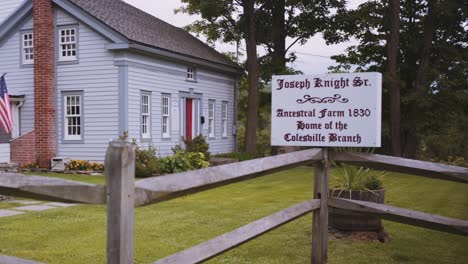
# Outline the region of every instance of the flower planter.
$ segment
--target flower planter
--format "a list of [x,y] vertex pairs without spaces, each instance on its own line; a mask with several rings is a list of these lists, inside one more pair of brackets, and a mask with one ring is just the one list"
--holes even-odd
[[[353,231],[378,231],[383,229],[381,218],[374,216],[366,215],[344,209],[330,208],[329,213],[329,220],[330,226],[340,230]],[[330,196],[333,197],[347,199],[365,201],[384,204],[385,192],[384,188],[379,190],[369,191],[360,191],[338,190],[330,190]]]

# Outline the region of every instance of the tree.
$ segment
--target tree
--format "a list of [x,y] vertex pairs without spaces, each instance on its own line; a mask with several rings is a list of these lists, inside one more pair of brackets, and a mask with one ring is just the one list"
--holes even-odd
[[[439,104],[443,103],[456,109],[458,101],[449,99],[446,94],[456,94],[460,91],[466,91],[467,87],[466,59],[467,55],[466,45],[468,38],[468,34],[466,30],[468,7],[464,0],[400,0],[400,37],[397,65],[398,80],[400,84],[401,134],[401,143],[402,155],[406,157],[415,157],[418,151],[424,151],[427,146],[426,139],[434,134],[436,126],[454,126],[446,122],[454,118],[440,118],[444,115]],[[384,71],[387,61],[387,71],[391,68],[388,64],[391,59],[388,53],[391,25],[392,12],[388,12],[392,0],[385,1],[369,1],[361,5],[356,10],[339,10],[331,29],[327,31],[325,35],[329,43],[338,43],[354,38],[359,39],[359,44],[348,48],[347,53],[334,57],[340,65],[335,70],[349,70],[352,63],[358,66],[358,70],[373,71]],[[390,141],[389,116],[394,114],[388,103],[389,95],[392,91],[391,85],[386,81],[384,89],[385,149],[389,150]],[[446,135],[447,138],[453,135]]]
[[401,135],[400,131],[401,127],[400,96],[400,82],[397,73],[398,69],[397,65],[398,61],[399,35],[400,25],[400,0],[389,0],[388,12],[389,28],[389,33],[386,50],[387,50],[387,75],[390,100],[390,118],[392,153],[396,156],[401,156]]
[[[220,1],[208,0],[203,1],[197,0],[183,0],[187,5],[177,11],[201,15],[202,19],[191,24],[186,27],[189,31],[206,36],[209,42],[220,40],[224,42],[232,42],[239,43],[242,38],[246,44],[247,58],[246,65],[248,74],[249,86],[245,139],[245,151],[254,152],[256,143],[255,134],[258,127],[259,102],[259,73],[263,82],[269,82],[273,74],[289,74],[297,72],[287,67],[287,63],[295,60],[295,54],[289,50],[297,43],[303,44],[312,36],[327,26],[327,20],[331,18],[332,8],[344,7],[344,0],[320,0],[316,1],[288,0],[238,0],[232,1],[224,0]],[[256,46],[261,45],[266,48],[267,53],[258,60]],[[288,47],[286,41],[288,37],[294,39]],[[262,67],[259,72],[259,63]]]
[[[306,0],[263,0],[264,8],[260,10],[257,18],[258,36],[258,43],[264,47],[267,52],[260,58],[261,72],[261,77],[266,83],[270,80],[272,75],[287,74],[297,74],[299,72],[287,67],[287,63],[294,62],[296,56],[292,48],[298,44],[302,45],[306,43],[308,39],[328,28],[331,21],[334,15],[334,11],[345,6],[345,0],[318,0],[314,1]],[[290,43],[287,45],[288,38]]]
[[245,151],[250,152],[255,152],[255,148],[258,113],[259,68],[257,54],[257,33],[256,24],[257,8],[261,9],[263,7],[256,7],[259,1],[255,0],[207,0],[203,1],[197,0],[181,0],[188,5],[181,8],[177,11],[201,15],[203,20],[197,21],[187,27],[191,31],[205,34],[209,41],[213,42],[219,40],[226,42],[238,42],[243,39],[246,45],[247,59],[246,66],[248,74],[249,87],[247,115],[247,121],[245,133]]

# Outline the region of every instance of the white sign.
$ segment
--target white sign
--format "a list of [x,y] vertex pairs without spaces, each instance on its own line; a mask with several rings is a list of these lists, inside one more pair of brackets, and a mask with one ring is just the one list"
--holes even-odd
[[380,73],[352,73],[350,74],[296,75],[272,76],[272,127],[271,140],[273,146],[308,146],[339,147],[381,147],[381,111],[382,89],[382,77]]

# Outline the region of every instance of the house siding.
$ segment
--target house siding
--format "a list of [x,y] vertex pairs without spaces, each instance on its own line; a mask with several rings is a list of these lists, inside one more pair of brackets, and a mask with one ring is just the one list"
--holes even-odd
[[[207,139],[212,153],[223,153],[233,151],[235,146],[234,124],[235,102],[234,91],[236,77],[203,68],[196,68],[196,82],[186,81],[186,68],[190,65],[136,53],[110,52],[106,48],[110,41],[60,8],[56,8],[55,13],[56,28],[68,25],[78,25],[78,58],[77,62],[56,63],[56,78],[57,156],[94,161],[103,161],[109,140],[116,139],[123,131],[128,130],[130,139],[135,139],[142,147],[155,146],[161,155],[170,155],[172,147],[181,143],[180,106],[180,94],[193,92],[201,95],[202,116],[208,117],[208,100],[215,100],[215,138]],[[21,65],[20,35],[23,30],[33,30],[33,20],[31,15],[17,31],[11,34],[0,46],[0,74],[7,72],[6,80],[11,95],[25,95],[25,101],[20,110],[20,136],[34,130],[34,65]],[[63,138],[64,121],[62,97],[69,92],[76,92],[83,95],[83,139],[79,141],[68,141]],[[140,99],[141,91],[151,92],[151,140],[142,140],[140,130]],[[170,110],[171,114],[171,138],[162,138],[162,94],[171,94]],[[222,105],[224,101],[228,102],[228,137],[222,138]],[[208,127],[206,122],[201,129],[202,135],[206,136]],[[123,62],[128,66],[119,66]],[[125,78],[121,77],[124,72]]]
[[[119,117],[118,112],[118,67],[114,66],[114,54],[105,49],[105,45],[111,43],[86,25],[80,23],[64,11],[57,9],[56,14],[57,27],[65,25],[78,25],[78,63],[65,65],[58,63],[57,68],[57,92],[58,156],[84,160],[103,161],[109,140],[118,138]],[[64,116],[63,118],[62,99],[64,94],[71,91],[83,92],[83,140],[78,143],[63,140]]]
[[25,67],[21,66],[20,37],[20,32],[24,30],[29,30],[33,28],[33,20],[31,15],[26,20],[25,24],[16,32],[7,39],[0,48],[0,74],[7,73],[5,77],[9,93],[13,95],[25,95],[25,100],[24,104],[20,109],[20,129],[19,133],[24,134],[34,129],[34,74],[32,65]]
[[6,144],[0,143],[0,163],[9,163],[10,161],[10,144]]
[[0,23],[1,23],[11,14],[19,7],[21,3],[25,1],[26,0],[1,0],[0,3]]
[[[234,105],[234,93],[235,81],[233,77],[201,68],[196,69],[196,82],[186,81],[187,64],[177,63],[130,53],[128,53],[117,59],[128,63],[128,98],[129,102],[128,109],[129,138],[134,139],[142,146],[154,146],[162,156],[171,154],[171,148],[181,143],[180,106],[180,92],[190,93],[192,88],[193,93],[202,95],[201,101],[202,113],[206,120],[208,115],[208,100],[216,100],[215,123],[215,138],[208,138],[211,153],[225,153],[234,151],[235,141],[233,121]],[[140,129],[141,120],[140,111],[140,99],[141,91],[147,91],[151,92],[152,113],[151,118],[151,141],[142,140]],[[171,114],[171,138],[162,138],[162,94],[171,94],[170,110]],[[221,105],[223,101],[228,102],[228,136],[223,139],[221,124]],[[207,120],[201,127],[202,135],[207,136],[208,132]],[[177,109],[174,113],[173,108]]]

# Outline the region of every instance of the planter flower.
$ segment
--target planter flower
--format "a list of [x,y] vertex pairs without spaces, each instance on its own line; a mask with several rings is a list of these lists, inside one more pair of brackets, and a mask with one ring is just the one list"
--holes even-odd
[[[366,168],[347,165],[341,165],[332,173],[331,186],[334,186],[330,191],[330,196],[333,197],[345,199],[366,201],[384,204],[385,194],[381,178],[387,173],[381,171],[377,171]],[[365,215],[342,209],[331,208],[329,213],[330,219],[330,226],[340,230],[353,231],[379,231],[383,229],[381,218],[375,216]]]

